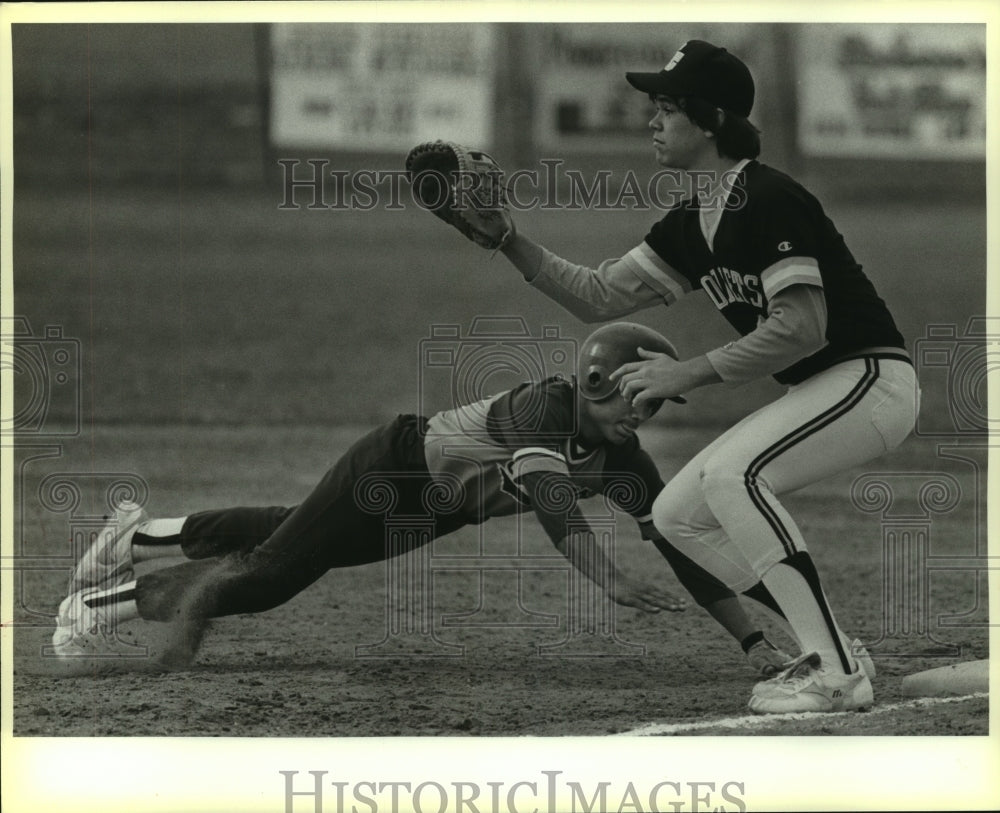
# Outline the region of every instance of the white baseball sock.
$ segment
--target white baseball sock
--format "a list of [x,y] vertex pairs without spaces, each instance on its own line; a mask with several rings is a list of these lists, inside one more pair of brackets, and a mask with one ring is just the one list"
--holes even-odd
[[155,519],[142,523],[137,529],[132,541],[132,558],[135,563],[139,563],[161,558],[176,558],[184,556],[180,542],[180,534],[186,517],[178,518]]
[[102,623],[112,626],[140,618],[135,599],[135,593],[136,581],[134,580],[113,588],[91,593],[84,598],[84,604],[97,611]]
[[782,609],[801,646],[803,654],[817,652],[820,656],[824,669],[834,672],[851,673],[855,668],[848,645],[845,665],[843,655],[844,651],[840,642],[847,639],[838,628],[818,583],[814,584],[795,566],[783,562],[775,565],[764,574],[762,580]]

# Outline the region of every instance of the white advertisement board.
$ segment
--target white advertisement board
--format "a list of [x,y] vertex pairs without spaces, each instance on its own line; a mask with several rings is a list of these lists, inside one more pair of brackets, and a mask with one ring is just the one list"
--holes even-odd
[[271,40],[272,63],[270,136],[273,145],[295,148],[340,148],[365,151],[404,150],[421,141],[438,138],[480,145],[488,144],[492,136],[494,31],[487,25],[354,23],[350,24],[273,24]]
[[798,106],[799,147],[807,156],[866,157],[912,159],[982,159],[985,154],[986,125],[985,26],[970,24],[833,24],[803,26],[797,39],[799,83]]

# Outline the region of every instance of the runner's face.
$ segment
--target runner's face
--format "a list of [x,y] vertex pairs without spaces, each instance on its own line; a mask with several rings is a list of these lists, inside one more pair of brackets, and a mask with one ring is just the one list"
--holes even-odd
[[656,96],[654,100],[655,112],[648,125],[653,132],[653,143],[657,163],[665,167],[685,170],[696,167],[704,157],[714,153],[714,142],[672,101],[668,97]]
[[582,426],[584,438],[594,443],[608,443],[614,445],[624,444],[634,437],[639,426],[655,414],[662,402],[653,400],[634,407],[617,392],[601,401],[583,401],[582,415],[583,419]]

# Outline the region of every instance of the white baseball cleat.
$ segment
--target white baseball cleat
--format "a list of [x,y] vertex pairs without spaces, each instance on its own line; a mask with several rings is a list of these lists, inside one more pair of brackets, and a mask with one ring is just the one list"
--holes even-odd
[[760,696],[770,694],[772,690],[788,678],[803,662],[811,657],[813,653],[809,653],[798,657],[785,664],[784,668],[770,679],[756,683],[752,690],[752,696]]
[[69,584],[69,595],[91,588],[108,588],[124,584],[134,578],[131,542],[137,528],[147,517],[145,510],[135,503],[127,502],[120,505],[111,521],[98,532],[95,540],[81,558],[72,574]]
[[764,638],[751,646],[746,653],[749,664],[757,673],[765,677],[771,677],[784,670],[794,661],[791,656],[774,646],[771,642]]
[[53,650],[58,658],[65,659],[99,656],[120,653],[121,645],[117,640],[115,628],[99,609],[88,607],[84,600],[88,596],[99,591],[92,589],[71,593],[60,605],[56,621],[56,628],[52,638]]
[[[788,674],[796,669],[802,661],[810,657],[810,655],[803,655],[784,664],[783,671],[775,675],[771,679],[757,683],[753,688],[752,693],[755,696],[767,695],[786,678]],[[876,670],[872,658],[859,638],[852,641],[851,652],[857,666],[857,670],[864,674],[870,681],[876,676]]]
[[768,689],[764,692],[755,691],[749,702],[750,711],[762,714],[773,714],[807,712],[835,712],[868,709],[874,702],[872,686],[869,677],[860,669],[851,675],[823,671],[818,653],[811,653],[796,660],[795,664],[772,681],[767,681]]

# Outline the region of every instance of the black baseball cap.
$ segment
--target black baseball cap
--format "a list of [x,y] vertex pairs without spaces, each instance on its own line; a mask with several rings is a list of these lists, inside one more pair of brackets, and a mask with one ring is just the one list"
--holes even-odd
[[698,97],[724,110],[730,111],[744,117],[748,117],[753,107],[755,92],[754,82],[749,70],[743,62],[725,49],[701,40],[690,40],[681,47],[663,69],[658,72],[628,72],[625,77],[633,87],[647,94],[660,94],[672,96],[693,96]]

